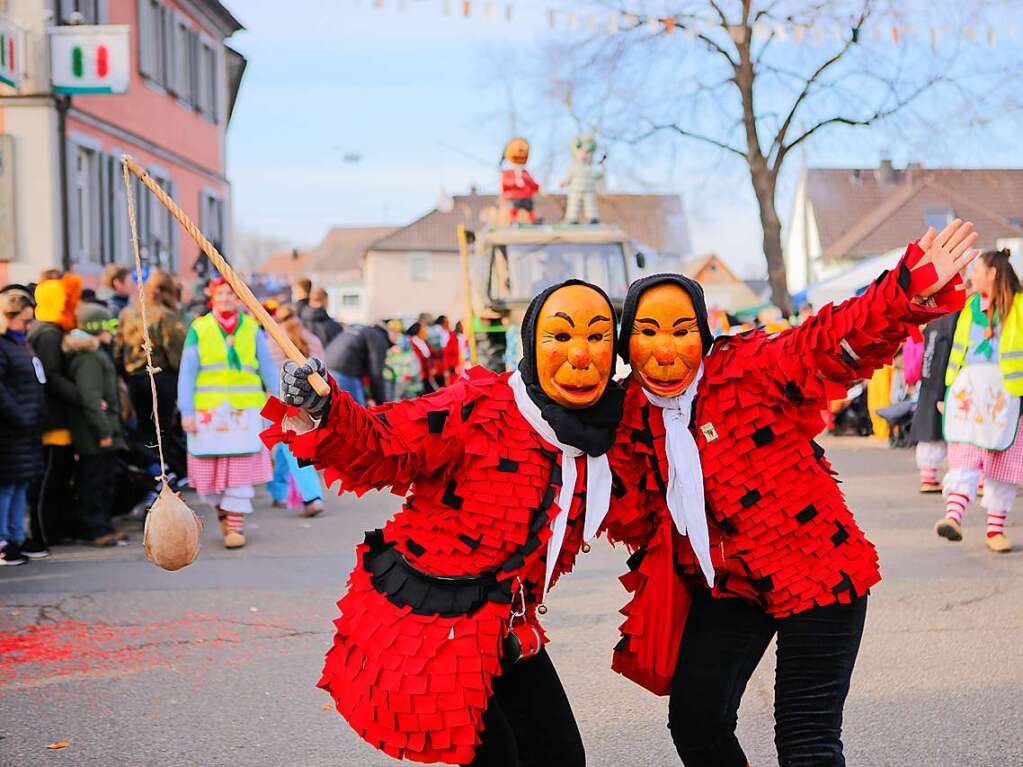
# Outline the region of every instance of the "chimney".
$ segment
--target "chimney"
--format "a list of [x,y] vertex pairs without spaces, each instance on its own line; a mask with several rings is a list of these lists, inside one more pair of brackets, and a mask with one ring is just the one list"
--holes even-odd
[[892,161],[889,157],[883,157],[880,162],[878,174],[879,183],[882,185],[887,185],[893,182],[895,177],[895,173]]

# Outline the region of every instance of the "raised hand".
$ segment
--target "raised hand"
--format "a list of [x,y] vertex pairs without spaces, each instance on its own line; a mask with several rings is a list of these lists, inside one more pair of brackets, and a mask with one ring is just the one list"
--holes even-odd
[[290,360],[285,361],[281,373],[281,384],[280,389],[281,399],[288,405],[300,408],[306,411],[315,418],[320,418],[327,411],[330,401],[329,395],[325,397],[316,393],[309,381],[309,376],[315,373],[325,378],[327,371],[322,361],[314,357],[308,360],[305,365],[301,366]]
[[920,239],[918,244],[925,254],[914,267],[913,272],[932,265],[936,276],[934,281],[928,286],[919,291],[918,297],[926,298],[938,292],[957,274],[961,272],[979,255],[979,251],[971,249],[979,235],[973,231],[973,223],[955,219],[938,234],[932,226]]

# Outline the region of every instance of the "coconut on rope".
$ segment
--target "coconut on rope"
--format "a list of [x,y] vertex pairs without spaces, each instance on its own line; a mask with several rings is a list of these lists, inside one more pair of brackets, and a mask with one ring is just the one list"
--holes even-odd
[[198,554],[203,526],[201,520],[169,486],[163,450],[155,376],[160,370],[153,365],[151,340],[147,315],[134,200],[127,162],[128,158],[123,158],[123,173],[135,264],[135,271],[143,337],[142,347],[146,357],[146,369],[150,382],[152,409],[160,467],[161,491],[146,516],[143,538],[144,548],[148,558],[162,568],[172,571],[180,569],[192,563]]

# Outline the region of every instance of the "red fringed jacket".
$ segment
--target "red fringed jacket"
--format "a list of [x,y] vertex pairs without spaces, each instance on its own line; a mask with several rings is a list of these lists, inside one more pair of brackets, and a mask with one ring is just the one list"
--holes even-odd
[[[334,642],[326,657],[321,685],[334,697],[338,710],[364,739],[393,757],[425,762],[466,763],[472,761],[494,677],[500,674],[501,646],[513,610],[525,596],[526,620],[536,627],[539,641],[547,642],[534,614],[544,583],[546,546],[561,484],[561,453],[542,440],[521,416],[506,378],[475,368],[455,384],[429,396],[363,409],[332,384],[332,406],[321,428],[299,435],[280,428],[288,409],[275,399],[263,413],[275,423],[264,437],[268,443],[287,442],[298,459],[311,461],[324,470],[328,485],[340,479],[342,489],[360,494],[383,487],[406,497],[402,509],[381,530],[371,531],[357,550],[357,562],[341,601]],[[569,526],[553,578],[571,570],[582,543],[586,460],[578,458],[577,494],[570,510]],[[606,526],[614,527],[615,497],[625,493],[616,480]],[[641,533],[624,527],[614,535],[620,540]]]
[[[777,618],[837,602],[848,603],[880,581],[877,552],[854,521],[822,448],[813,440],[825,426],[820,414],[830,400],[844,396],[849,385],[890,361],[913,327],[961,307],[964,298],[957,279],[938,294],[928,308],[908,299],[935,279],[933,268],[910,272],[923,253],[913,244],[897,269],[881,276],[864,294],[834,307],[829,305],[798,327],[768,336],[763,331],[718,339],[704,359],[704,374],[695,400],[691,428],[701,455],[712,556],[716,574],[713,596],[746,598]],[[688,539],[676,533],[664,499],[668,474],[662,409],[650,404],[637,381],[628,379],[624,414],[612,453],[612,465],[630,489],[646,495],[645,506],[657,521],[658,533],[630,559],[631,572],[622,579],[634,598],[621,612],[627,616],[615,654],[613,668],[660,695],[668,693],[689,602],[687,587],[707,587]]]

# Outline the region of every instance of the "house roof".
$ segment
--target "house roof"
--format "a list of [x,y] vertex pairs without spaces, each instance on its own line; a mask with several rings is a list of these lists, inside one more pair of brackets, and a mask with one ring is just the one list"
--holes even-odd
[[395,232],[395,227],[333,227],[325,236],[321,243],[311,249],[295,251],[288,250],[273,254],[263,265],[259,271],[268,274],[331,273],[356,273],[361,271],[363,255],[374,242]]
[[[634,242],[666,254],[685,255],[690,251],[688,232],[681,199],[678,195],[639,195],[616,194],[598,196],[598,202],[604,223],[620,226]],[[499,200],[496,195],[455,196],[450,210],[443,211],[435,209],[373,244],[373,251],[403,251],[416,250],[440,252],[457,252],[456,228],[459,223],[470,229],[476,229],[484,225],[488,213],[496,209]],[[543,195],[536,198],[536,212],[538,217],[548,222],[560,221],[564,216],[565,195]]]
[[893,170],[890,179],[884,182],[878,169],[809,169],[806,173],[806,191],[812,205],[824,258],[861,258],[877,255],[902,247],[919,236],[926,226],[925,214],[928,209],[950,210],[957,216],[974,222],[980,235],[977,246],[986,249],[993,248],[999,239],[1023,237],[1023,169],[926,169],[916,166],[901,170]]
[[682,273],[701,282],[738,283],[743,283],[715,252],[694,258],[682,261]]
[[243,25],[237,19],[223,4],[217,0],[201,0],[200,5],[205,9],[211,13],[224,28],[227,35],[229,36],[235,32],[240,31],[244,29]]

